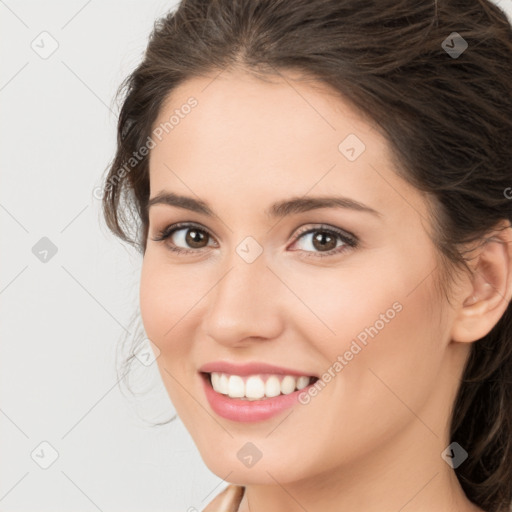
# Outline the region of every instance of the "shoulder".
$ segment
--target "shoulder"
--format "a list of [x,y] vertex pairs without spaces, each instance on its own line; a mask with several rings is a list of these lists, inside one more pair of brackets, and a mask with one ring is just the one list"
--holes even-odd
[[203,510],[203,512],[237,512],[245,490],[245,487],[240,485],[230,484],[213,499]]

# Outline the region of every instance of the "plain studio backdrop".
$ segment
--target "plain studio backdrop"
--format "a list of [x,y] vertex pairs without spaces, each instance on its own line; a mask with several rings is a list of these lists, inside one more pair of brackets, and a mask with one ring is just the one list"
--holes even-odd
[[[0,356],[0,512],[73,512],[200,511],[227,483],[206,469],[197,450],[179,418],[165,426],[152,428],[149,423],[169,419],[175,412],[161,383],[156,365],[135,361],[132,383],[139,396],[133,397],[117,385],[116,350],[125,334],[130,341],[135,327],[129,322],[137,308],[141,257],[112,236],[101,223],[99,187],[103,173],[114,153],[117,107],[113,100],[117,87],[140,61],[155,20],[177,4],[170,0],[97,0],[47,1],[0,0],[0,87],[1,123],[0,142],[1,164],[0,210],[2,261],[0,267],[1,333]],[[512,17],[512,0],[495,1]]]

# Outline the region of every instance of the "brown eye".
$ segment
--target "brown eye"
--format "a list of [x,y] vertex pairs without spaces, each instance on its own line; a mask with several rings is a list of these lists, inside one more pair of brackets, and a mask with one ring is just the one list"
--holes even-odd
[[310,257],[318,257],[329,256],[343,252],[351,248],[355,248],[358,244],[357,239],[354,235],[340,231],[334,228],[320,226],[300,233],[296,237],[293,245],[300,245],[298,247],[305,256]]
[[327,250],[327,251],[335,248],[337,244],[337,240],[335,236],[333,236],[326,231],[317,231],[315,236],[313,236],[312,241],[313,241],[313,245],[316,249],[320,251]]
[[187,233],[185,237],[185,242],[189,247],[194,248],[201,248],[205,246],[204,243],[205,239],[207,243],[207,241],[209,236],[206,232],[199,230],[196,228],[185,228],[185,232]]
[[193,253],[208,246],[208,242],[212,238],[209,232],[195,225],[179,223],[169,226],[159,233],[157,237],[152,239],[155,241],[166,241],[166,244],[169,249],[175,252],[182,253]]

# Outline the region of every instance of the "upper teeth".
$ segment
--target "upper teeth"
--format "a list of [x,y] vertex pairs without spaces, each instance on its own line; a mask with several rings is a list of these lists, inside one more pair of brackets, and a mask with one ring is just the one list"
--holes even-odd
[[232,398],[245,398],[251,400],[260,399],[264,397],[274,397],[280,394],[289,394],[293,392],[304,388],[310,384],[310,377],[304,376],[297,377],[288,375],[284,376],[273,375],[267,376],[266,381],[259,375],[253,375],[244,377],[222,373],[211,372],[211,381],[213,389],[219,393],[226,395]]

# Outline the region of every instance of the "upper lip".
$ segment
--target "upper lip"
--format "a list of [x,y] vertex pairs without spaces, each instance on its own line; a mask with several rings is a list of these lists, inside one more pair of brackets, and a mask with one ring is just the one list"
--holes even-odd
[[250,362],[242,364],[239,364],[227,361],[217,361],[202,365],[199,369],[200,372],[209,373],[216,372],[244,376],[264,373],[281,375],[304,376],[316,376],[309,372],[277,366],[261,362]]

